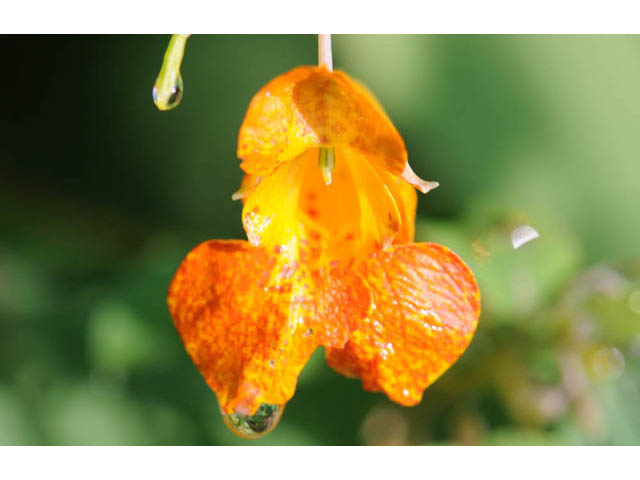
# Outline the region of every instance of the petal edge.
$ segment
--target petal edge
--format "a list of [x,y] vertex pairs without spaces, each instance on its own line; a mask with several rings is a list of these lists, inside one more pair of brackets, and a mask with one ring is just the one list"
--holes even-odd
[[327,349],[327,361],[333,369],[348,376],[361,377],[365,390],[385,392],[390,399],[403,405],[410,406],[420,402],[423,391],[450,367],[466,349],[476,328],[480,310],[480,297],[476,282],[470,270],[454,253],[445,247],[431,243],[396,245],[392,249],[372,255],[364,267],[365,277],[371,289],[375,306],[370,316],[353,334],[343,349]]
[[327,266],[323,271],[311,271],[270,250],[251,246],[248,242],[213,240],[199,245],[188,254],[171,282],[167,299],[170,312],[188,353],[210,387],[215,391],[222,409],[227,413],[253,414],[262,403],[284,404],[293,396],[298,375],[315,349],[321,345],[341,347],[370,309],[370,293],[359,277],[346,268]]

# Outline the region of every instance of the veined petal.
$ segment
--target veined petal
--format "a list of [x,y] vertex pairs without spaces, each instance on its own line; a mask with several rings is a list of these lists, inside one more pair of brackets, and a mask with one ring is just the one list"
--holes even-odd
[[439,244],[420,244],[398,245],[386,251],[374,253],[362,269],[372,292],[374,305],[371,315],[351,336],[344,349],[327,348],[327,362],[337,371],[345,375],[360,377],[366,390],[385,392],[390,399],[403,405],[415,405],[421,400],[423,391],[454,363],[467,347],[476,328],[480,310],[480,294],[471,271],[453,252]]
[[396,200],[378,173],[377,169],[351,151],[337,148],[334,174],[334,180],[331,185],[325,185],[319,169],[315,164],[308,165],[301,191],[301,208],[307,237],[316,238],[322,246],[321,250],[327,258],[349,258],[366,256],[374,250],[390,246],[400,228],[401,216]]
[[341,149],[339,152],[348,165],[351,171],[359,200],[360,214],[360,235],[365,242],[363,246],[366,254],[373,250],[389,247],[393,241],[400,228],[401,220],[401,213],[394,197],[388,187],[378,173],[376,168],[359,155],[348,149]]
[[282,164],[297,157],[309,148],[328,146],[350,148],[374,164],[384,168],[396,175],[401,175],[407,162],[407,153],[403,140],[375,98],[362,86],[340,71],[330,72],[323,67],[304,66],[277,77],[260,90],[252,99],[240,130],[238,142],[238,155],[242,160],[241,167],[248,173],[261,176],[268,176]]
[[[360,234],[360,210],[359,199],[351,170],[345,159],[336,154],[336,160],[332,175],[333,179],[331,185],[326,185],[322,176],[318,163],[317,156],[315,161],[307,161],[303,182],[301,186],[299,201],[299,212],[304,231],[304,242],[317,252],[317,255],[326,259],[351,258],[358,254],[362,248],[362,238]],[[317,155],[318,149],[312,149],[313,154]]]
[[302,232],[299,218],[298,205],[301,184],[304,177],[306,162],[314,161],[313,152],[308,152],[292,162],[282,165],[271,175],[264,178],[246,195],[242,215],[243,225],[250,243],[255,246],[265,246],[270,247],[281,245],[295,249]]
[[216,392],[221,408],[227,413],[253,414],[262,403],[284,404],[292,397],[299,374],[312,352],[320,345],[340,348],[346,342],[349,334],[369,312],[371,301],[370,293],[360,278],[348,267],[328,266],[321,270],[312,271],[269,249],[253,247],[245,241],[212,241],[203,243],[190,252],[179,268],[169,288],[168,305],[176,327],[190,356],[211,388]]
[[[318,261],[325,259],[363,257],[377,249],[390,247],[403,224],[403,215],[413,222],[413,213],[406,210],[415,208],[415,199],[398,182],[404,182],[385,172],[385,177],[396,193],[398,199],[380,175],[380,171],[351,150],[337,149],[333,183],[325,185],[318,165],[318,148],[313,148],[295,159],[281,166],[271,175],[263,179],[246,194],[242,221],[251,244],[271,247],[281,245],[289,250],[292,255],[306,254],[305,260]],[[403,239],[413,228],[413,224],[404,226]],[[402,210],[399,209],[398,200],[402,203]]]
[[417,193],[414,187],[402,179],[389,173],[385,169],[378,168],[377,171],[383,181],[391,193],[396,203],[400,213],[401,221],[400,228],[394,240],[394,244],[412,243],[414,239],[415,227],[415,221],[417,201]]

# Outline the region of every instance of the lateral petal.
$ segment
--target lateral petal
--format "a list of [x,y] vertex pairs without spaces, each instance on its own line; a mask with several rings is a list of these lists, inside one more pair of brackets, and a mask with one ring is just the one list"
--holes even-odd
[[352,335],[343,349],[327,348],[327,360],[330,366],[340,373],[361,378],[365,390],[385,392],[392,401],[409,406],[420,402],[423,391],[453,364],[467,347],[476,328],[480,310],[480,294],[473,275],[463,261],[447,248],[433,243],[421,243],[396,246],[371,256],[364,266],[363,271],[373,295],[374,307],[371,314]]
[[388,248],[392,243],[400,229],[401,223],[401,214],[394,196],[379,174],[377,168],[361,156],[348,149],[342,149],[338,151],[347,163],[351,171],[359,201],[361,237],[364,245],[364,255],[374,250]]
[[298,376],[313,351],[321,345],[339,348],[345,344],[350,333],[369,312],[371,299],[369,291],[358,275],[352,273],[350,266],[327,265],[322,269],[312,271],[269,249],[252,247],[248,242],[213,240],[201,244],[191,251],[180,266],[171,283],[168,295],[169,310],[187,351],[206,381],[217,395],[220,406],[227,413],[253,414],[262,403],[284,404],[293,396]]
[[376,170],[391,193],[397,205],[400,215],[401,222],[399,231],[394,239],[395,244],[411,243],[414,239],[415,229],[415,221],[417,201],[417,193],[414,187],[399,177],[393,175],[383,169],[379,168]]
[[244,198],[245,202],[242,213],[242,222],[249,241],[252,245],[272,247],[278,245],[284,245],[294,250],[302,233],[298,209],[300,189],[304,175],[306,162],[316,160],[312,158],[312,151],[286,164],[281,165],[273,174],[263,178]]

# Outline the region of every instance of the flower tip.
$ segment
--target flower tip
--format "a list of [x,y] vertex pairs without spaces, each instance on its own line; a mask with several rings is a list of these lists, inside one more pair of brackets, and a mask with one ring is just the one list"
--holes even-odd
[[235,201],[243,199],[246,195],[246,192],[245,192],[240,189],[233,193],[231,197],[232,201]]
[[424,180],[417,176],[410,166],[408,162],[407,162],[401,176],[404,180],[413,186],[418,190],[424,194],[425,194],[439,186],[439,182],[433,181],[428,181]]
[[421,193],[425,194],[434,189],[438,187],[439,187],[439,182],[435,181],[422,181],[424,180],[420,181],[423,182],[417,187],[421,192]]
[[240,188],[233,193],[231,197],[232,201],[243,200],[258,184],[261,180],[260,176],[245,175]]

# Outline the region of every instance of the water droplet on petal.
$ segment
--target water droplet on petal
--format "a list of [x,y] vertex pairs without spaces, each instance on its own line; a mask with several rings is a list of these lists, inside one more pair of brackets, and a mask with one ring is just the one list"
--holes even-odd
[[516,228],[512,231],[511,238],[512,244],[514,249],[517,249],[523,245],[539,237],[539,233],[532,227],[528,225],[521,225]]
[[180,104],[183,95],[184,87],[182,76],[178,72],[175,83],[165,92],[160,91],[157,84],[154,85],[152,94],[154,102],[159,109],[164,111],[173,109]]
[[262,403],[254,415],[231,414],[227,414],[221,411],[225,425],[234,433],[241,437],[249,439],[257,439],[271,432],[277,425],[282,415],[285,405],[267,404]]

